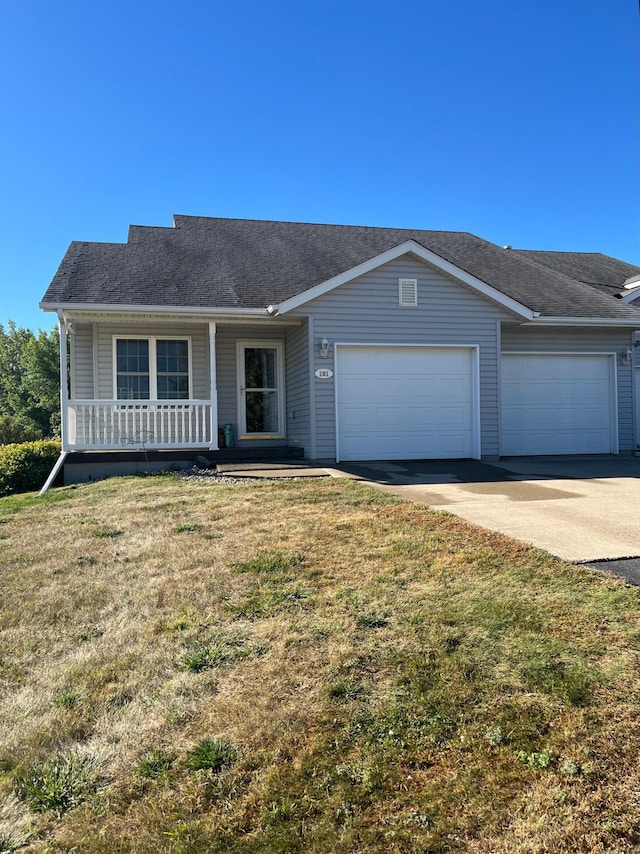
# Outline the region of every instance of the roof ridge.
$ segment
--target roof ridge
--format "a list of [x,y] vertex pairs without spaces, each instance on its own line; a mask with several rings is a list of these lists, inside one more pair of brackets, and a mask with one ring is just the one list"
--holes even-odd
[[511,250],[520,253],[530,253],[568,255],[599,255],[605,257],[614,257],[612,256],[608,256],[600,252],[586,252],[579,250],[568,250],[526,249],[521,248]]
[[[298,225],[302,226],[334,228],[343,230],[350,229],[356,229],[412,233],[418,232],[429,234],[453,234],[460,235],[464,234],[486,242],[491,243],[468,231],[440,229],[431,229],[404,227],[337,223],[329,223],[293,220],[277,220],[257,218],[225,217],[214,217],[203,215],[173,214],[174,223],[178,220],[207,220],[212,222],[252,223],[263,223],[273,225]],[[152,228],[162,228],[156,226]]]

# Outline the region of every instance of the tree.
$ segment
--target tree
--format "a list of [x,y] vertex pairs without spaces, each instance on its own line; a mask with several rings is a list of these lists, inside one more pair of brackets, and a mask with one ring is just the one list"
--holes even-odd
[[60,424],[59,383],[59,333],[57,327],[48,332],[39,331],[37,335],[30,330],[17,326],[13,321],[9,321],[6,330],[0,323],[0,416],[8,416],[18,433],[22,428],[27,434],[37,430],[40,436],[54,436],[59,434]]

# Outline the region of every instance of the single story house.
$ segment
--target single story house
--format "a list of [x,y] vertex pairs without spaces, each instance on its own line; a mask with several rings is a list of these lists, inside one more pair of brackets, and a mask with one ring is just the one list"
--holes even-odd
[[127,243],[72,242],[40,305],[43,310],[57,312],[61,333],[63,455],[109,453],[152,451],[205,453],[214,461],[224,441],[251,455],[293,453],[317,461],[472,458],[524,455],[631,453],[638,446],[633,384],[636,332],[640,327],[640,267],[597,253],[529,251],[497,246],[470,233],[200,217],[176,215],[172,227],[130,226]]

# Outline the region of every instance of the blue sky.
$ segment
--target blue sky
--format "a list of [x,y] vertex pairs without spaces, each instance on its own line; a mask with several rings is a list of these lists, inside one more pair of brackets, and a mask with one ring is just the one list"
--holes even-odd
[[71,240],[125,241],[129,223],[170,226],[173,213],[471,231],[496,243],[521,248],[599,251],[639,264],[638,6],[636,0],[543,0],[531,5],[507,0],[455,0],[394,3],[389,0],[186,0],[182,3],[141,0],[0,0],[0,322],[49,329],[54,319],[37,305]]

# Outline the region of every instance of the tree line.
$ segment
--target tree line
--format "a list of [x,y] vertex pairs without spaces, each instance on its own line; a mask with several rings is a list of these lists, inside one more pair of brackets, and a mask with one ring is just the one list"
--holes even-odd
[[6,328],[0,323],[0,445],[60,436],[59,357],[59,331],[55,327],[49,332],[40,331],[36,334],[31,330],[17,326],[13,321],[9,321]]

